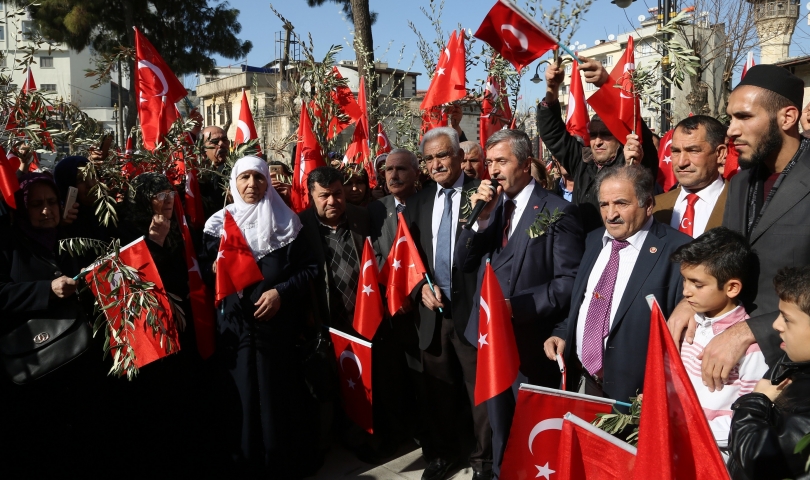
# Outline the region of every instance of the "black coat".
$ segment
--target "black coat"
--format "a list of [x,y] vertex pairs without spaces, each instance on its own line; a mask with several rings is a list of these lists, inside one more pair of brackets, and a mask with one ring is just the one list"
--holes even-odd
[[[561,115],[560,102],[547,102],[538,103],[537,116],[538,133],[549,150],[560,162],[574,181],[573,203],[579,206],[581,215],[586,233],[598,228],[603,225],[598,203],[595,181],[599,170],[596,164],[592,162],[584,162],[582,156],[583,144],[575,137],[568,133]],[[644,155],[640,163],[651,171],[653,178],[657,178],[658,164],[658,154],[653,142],[653,134],[643,122],[641,136]],[[621,146],[614,161],[602,168],[612,168],[624,165],[625,161]]]

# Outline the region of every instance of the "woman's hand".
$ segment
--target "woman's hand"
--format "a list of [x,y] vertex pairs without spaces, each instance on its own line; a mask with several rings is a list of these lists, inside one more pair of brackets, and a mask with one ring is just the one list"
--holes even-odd
[[59,220],[62,225],[69,225],[73,223],[78,217],[78,213],[80,206],[79,202],[75,202],[72,207],[65,206],[67,213],[64,217]]
[[778,385],[772,385],[770,379],[763,379],[758,382],[753,392],[761,393],[765,394],[773,403],[780,394],[781,394],[785,387],[791,383],[791,379],[786,379]]
[[66,276],[61,276],[61,277],[54,279],[51,284],[51,289],[54,295],[59,298],[66,298],[72,295],[76,292],[77,286],[77,282],[71,278]]
[[165,239],[169,232],[171,223],[171,220],[160,214],[153,215],[153,218],[149,230],[149,239],[161,246],[163,246]]
[[279,311],[281,303],[280,295],[276,289],[271,289],[271,290],[264,292],[256,303],[254,304],[257,308],[254,317],[260,321],[266,321],[272,318]]

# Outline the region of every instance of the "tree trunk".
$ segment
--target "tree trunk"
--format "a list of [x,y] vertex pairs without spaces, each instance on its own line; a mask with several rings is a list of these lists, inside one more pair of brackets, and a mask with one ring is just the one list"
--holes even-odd
[[369,117],[368,127],[369,131],[369,146],[372,151],[376,151],[376,133],[378,129],[378,100],[379,94],[375,78],[374,53],[374,46],[371,25],[371,17],[369,7],[369,0],[351,0],[351,4],[354,21],[355,48],[358,73],[366,77],[367,98]]
[[118,107],[116,124],[119,134],[119,138],[116,138],[116,144],[124,148],[125,146],[127,135],[124,130],[124,126],[123,111],[124,113],[123,99],[122,70],[123,66],[120,56],[117,64],[118,72],[118,98],[117,105]]

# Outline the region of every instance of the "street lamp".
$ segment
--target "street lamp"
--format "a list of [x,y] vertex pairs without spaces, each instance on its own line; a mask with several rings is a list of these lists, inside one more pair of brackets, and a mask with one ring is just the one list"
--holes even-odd
[[612,0],[611,3],[615,4],[621,8],[627,8],[636,0]]
[[539,63],[538,64],[536,68],[535,75],[530,80],[532,83],[539,84],[542,80],[540,76],[539,75],[539,69],[542,63],[543,62]]

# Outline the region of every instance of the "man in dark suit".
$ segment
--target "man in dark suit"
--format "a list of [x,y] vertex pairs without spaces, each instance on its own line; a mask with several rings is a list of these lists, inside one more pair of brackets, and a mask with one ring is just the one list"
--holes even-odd
[[[562,118],[559,100],[559,88],[564,79],[565,73],[563,68],[552,63],[545,72],[547,88],[545,99],[538,104],[537,112],[538,130],[539,134],[553,156],[559,160],[574,182],[573,201],[579,208],[585,231],[589,232],[602,227],[595,183],[597,173],[602,169],[619,167],[629,164],[640,164],[649,169],[655,178],[658,168],[658,154],[653,142],[653,134],[642,121],[642,131],[635,135],[628,135],[626,139],[616,139],[597,115],[592,118],[589,125],[590,144],[585,145],[583,140],[568,133],[566,126]],[[599,87],[608,80],[608,74],[599,61],[581,57],[579,70],[585,74],[585,81]],[[591,161],[585,161],[585,146],[590,146]],[[572,73],[579,75],[578,70]]]
[[462,151],[459,147],[458,135],[453,128],[441,127],[429,131],[424,135],[420,149],[436,185],[427,187],[409,199],[404,217],[434,286],[422,281],[411,294],[412,301],[419,303],[419,345],[421,349],[426,393],[425,411],[429,432],[423,446],[423,453],[430,464],[423,474],[423,480],[442,480],[460,459],[470,443],[475,443],[470,457],[475,479],[488,479],[491,475],[491,432],[485,406],[472,407],[474,439],[469,437],[470,427],[467,419],[473,402],[476,361],[476,350],[463,336],[469,318],[475,286],[475,273],[464,274],[452,260],[458,237],[471,211],[469,198],[476,190],[480,181],[464,176],[461,169]]
[[321,323],[338,329],[352,335],[358,335],[352,326],[355,300],[364,240],[370,235],[370,224],[367,209],[346,204],[343,189],[343,175],[337,170],[331,167],[319,167],[311,172],[308,178],[308,187],[314,207],[305,210],[299,214],[303,226],[302,231],[318,263],[319,272],[314,282],[314,290],[316,309]]
[[650,324],[650,309],[645,297],[654,294],[665,315],[669,315],[683,296],[679,266],[670,262],[670,256],[677,247],[689,242],[692,238],[652,219],[654,179],[648,169],[635,165],[620,169],[603,170],[596,179],[600,208],[606,228],[593,231],[587,236],[586,249],[573,288],[570,313],[565,321],[559,324],[543,347],[550,360],[562,354],[569,371],[567,389],[624,401],[642,392]]
[[[727,112],[731,118],[728,134],[739,153],[739,164],[744,169],[730,180],[723,225],[746,236],[759,257],[759,265],[752,266],[756,288],[753,302],[745,305],[751,319],[734,325],[715,338],[705,347],[702,360],[703,381],[711,391],[721,389],[731,370],[752,343],[758,344],[769,366],[773,367],[782,356],[779,336],[771,327],[778,314],[778,301],[772,281],[778,270],[784,267],[800,267],[810,264],[810,141],[800,135],[798,126],[800,121],[804,89],[804,82],[784,68],[771,65],[759,65],[751,68],[729,98]],[[673,337],[679,340],[686,328],[685,341],[692,343],[694,336],[694,313],[680,307],[669,323]]]
[[[486,155],[490,176],[500,182],[497,193],[492,191],[490,180],[483,180],[476,194],[471,197],[471,203],[486,202],[486,206],[473,228],[464,228],[459,239],[455,262],[466,271],[478,272],[470,319],[466,332],[466,339],[475,346],[479,337],[479,321],[480,291],[487,259],[491,259],[491,265],[512,311],[512,320],[520,361],[520,373],[512,387],[486,402],[493,434],[493,470],[497,479],[511,425],[519,383],[527,383],[554,388],[559,388],[560,373],[556,362],[550,361],[538,347],[550,337],[554,327],[567,316],[575,277],[584,251],[584,234],[578,215],[577,207],[545,190],[531,176],[531,144],[527,134],[518,130],[501,130],[491,135],[486,144]],[[531,239],[528,231],[541,212],[550,215],[560,211],[562,216],[543,228],[544,234]]]
[[[372,341],[374,348],[372,352],[374,367],[372,371],[374,388],[375,436],[381,437],[381,445],[378,451],[380,458],[394,451],[398,441],[405,437],[420,438],[422,434],[418,403],[422,397],[421,356],[413,310],[383,319]],[[371,223],[371,239],[380,267],[387,259],[396,235],[398,213],[404,211],[407,200],[415,193],[419,170],[418,160],[415,154],[405,149],[394,149],[388,154],[383,167],[385,174],[385,184],[391,194],[369,203],[368,207]]]
[[724,163],[727,152],[726,139],[726,127],[713,117],[696,115],[683,119],[674,129],[671,146],[671,166],[679,185],[676,189],[656,196],[653,214],[657,221],[667,224],[692,237],[696,238],[706,231],[721,225],[727,196],[727,184],[719,172],[719,166]]

